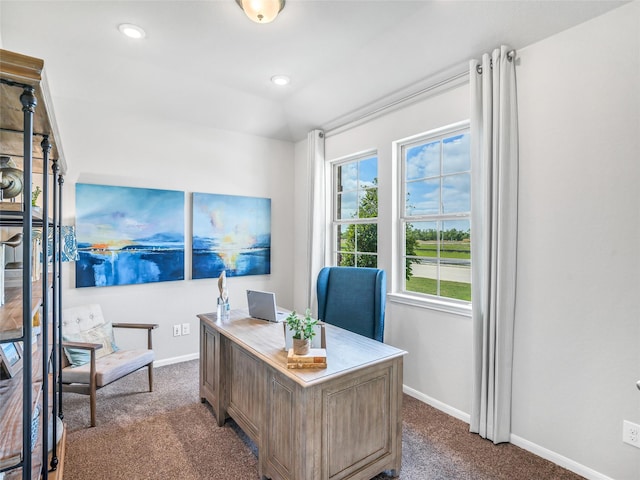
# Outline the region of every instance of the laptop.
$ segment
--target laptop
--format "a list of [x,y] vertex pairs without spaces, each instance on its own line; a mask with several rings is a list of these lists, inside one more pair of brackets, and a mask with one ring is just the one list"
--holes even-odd
[[273,322],[281,322],[285,320],[287,316],[287,312],[277,312],[275,293],[253,290],[247,290],[247,298],[249,315],[254,318],[261,319]]

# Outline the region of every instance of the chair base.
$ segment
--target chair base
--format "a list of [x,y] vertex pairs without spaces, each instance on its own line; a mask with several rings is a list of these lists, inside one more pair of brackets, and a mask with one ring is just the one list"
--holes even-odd
[[[62,391],[90,396],[90,411],[91,427],[96,427],[96,400],[97,390],[98,390],[110,384],[98,386],[92,384],[70,383],[64,384],[63,382]],[[149,387],[148,392],[153,392],[153,362],[122,377],[126,376],[141,370],[144,368],[148,368],[148,377]]]

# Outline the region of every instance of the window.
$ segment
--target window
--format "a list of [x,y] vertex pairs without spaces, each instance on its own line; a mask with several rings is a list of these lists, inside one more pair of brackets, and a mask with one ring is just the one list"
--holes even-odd
[[470,221],[471,199],[470,193],[471,173],[469,135],[468,123],[463,126],[457,125],[419,136],[405,142],[398,142],[402,182],[400,227],[403,237],[402,245],[403,293],[419,296],[437,297],[456,302],[471,302],[471,229]]
[[333,213],[332,218],[333,230],[332,255],[334,264],[341,266],[377,267],[377,225],[378,203],[377,172],[377,157],[374,153],[350,158],[333,164]]

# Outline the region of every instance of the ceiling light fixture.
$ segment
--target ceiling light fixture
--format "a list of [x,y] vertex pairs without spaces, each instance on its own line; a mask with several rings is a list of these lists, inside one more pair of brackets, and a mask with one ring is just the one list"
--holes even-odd
[[142,28],[136,25],[132,24],[125,24],[127,23],[118,25],[119,31],[129,38],[137,39],[141,39],[145,37],[146,33]]
[[289,77],[285,75],[275,75],[271,77],[272,84],[273,83],[279,86],[284,86],[289,84],[290,82],[290,77]]
[[273,21],[284,7],[285,3],[285,0],[236,0],[237,3],[251,20],[257,23],[269,23]]

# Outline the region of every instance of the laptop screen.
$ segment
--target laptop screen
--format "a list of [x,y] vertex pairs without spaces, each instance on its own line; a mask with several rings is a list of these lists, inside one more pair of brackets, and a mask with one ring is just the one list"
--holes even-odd
[[287,317],[285,313],[277,311],[275,293],[253,290],[247,290],[247,298],[249,314],[251,317],[275,322],[283,321]]

